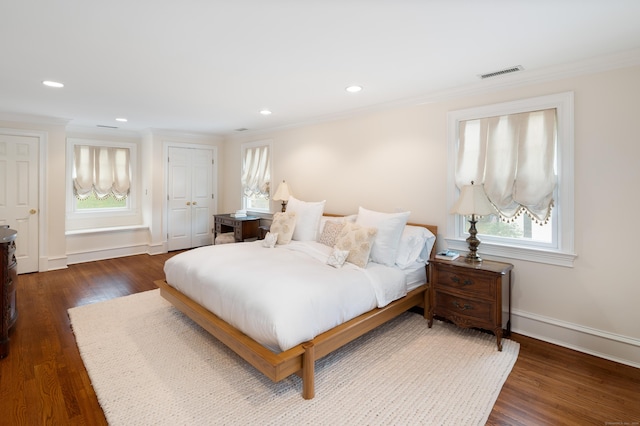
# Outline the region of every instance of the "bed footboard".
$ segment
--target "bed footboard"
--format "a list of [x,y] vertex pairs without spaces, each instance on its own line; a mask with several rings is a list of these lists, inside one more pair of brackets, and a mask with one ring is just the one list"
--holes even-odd
[[383,308],[378,308],[359,316],[324,333],[309,341],[277,354],[274,353],[169,285],[163,279],[154,282],[160,289],[160,294],[178,309],[205,329],[224,344],[274,382],[279,381],[293,374],[299,375],[303,380],[302,395],[304,399],[312,399],[315,394],[315,361],[319,359],[415,306],[421,306],[428,309],[427,283],[413,290],[406,296],[391,303]]

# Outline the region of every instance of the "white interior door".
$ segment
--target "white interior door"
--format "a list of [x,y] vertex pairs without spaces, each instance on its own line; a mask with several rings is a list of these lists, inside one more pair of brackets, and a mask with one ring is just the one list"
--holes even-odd
[[168,154],[168,251],[179,250],[211,244],[213,223],[214,201],[213,187],[214,153],[213,149],[169,147]]
[[7,225],[17,231],[16,246],[16,256],[18,273],[25,273],[38,271],[39,241],[38,217],[39,211],[38,199],[39,145],[40,141],[38,137],[25,135],[3,134],[0,129],[0,225]]

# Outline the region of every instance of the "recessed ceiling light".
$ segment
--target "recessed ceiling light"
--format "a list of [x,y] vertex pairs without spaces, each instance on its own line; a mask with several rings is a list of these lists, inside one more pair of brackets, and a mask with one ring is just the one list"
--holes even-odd
[[270,110],[264,109],[260,111],[260,114],[267,116],[267,115],[271,115],[273,113]]
[[59,82],[45,80],[45,81],[42,82],[42,84],[49,87],[60,88],[64,87],[64,84]]
[[127,118],[117,118],[114,120],[121,122],[126,122],[128,121]]
[[360,92],[363,89],[362,86],[356,85],[352,85],[350,86],[349,86],[345,89],[347,92],[354,93]]

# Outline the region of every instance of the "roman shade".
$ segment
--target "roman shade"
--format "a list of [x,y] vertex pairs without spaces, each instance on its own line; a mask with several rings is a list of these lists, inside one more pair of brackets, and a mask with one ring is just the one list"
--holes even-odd
[[93,192],[98,200],[111,196],[119,200],[126,198],[130,191],[130,152],[128,148],[81,145],[75,145],[74,150],[74,156],[75,176],[73,180],[74,188],[74,195],[81,200],[87,199]]
[[243,169],[241,181],[244,196],[251,198],[261,198],[268,199],[270,192],[270,161],[269,146],[259,146],[246,149],[243,164]]
[[557,124],[556,108],[537,111],[534,111],[462,121],[459,124],[459,143],[457,153],[455,178],[458,189],[473,182],[484,184],[485,192],[500,218],[510,222],[524,212],[538,223],[547,223],[554,203],[553,196],[557,181],[555,165]]

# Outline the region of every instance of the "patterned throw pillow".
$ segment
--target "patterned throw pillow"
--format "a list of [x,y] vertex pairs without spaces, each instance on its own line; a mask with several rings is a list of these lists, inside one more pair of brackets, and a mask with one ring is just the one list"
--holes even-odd
[[340,233],[336,241],[336,247],[340,250],[350,251],[346,261],[362,268],[366,267],[374,240],[377,232],[377,228],[369,228],[358,225],[354,223],[346,223]]
[[319,242],[326,245],[330,247],[334,246],[338,236],[343,228],[345,223],[341,223],[333,221],[327,221],[324,225],[322,233],[318,241]]
[[334,268],[338,268],[342,267],[346,260],[350,252],[346,250],[340,250],[335,247],[328,259],[327,264],[334,267]]
[[274,214],[272,222],[270,229],[270,232],[277,234],[277,243],[282,245],[290,243],[294,231],[296,220],[296,212],[278,212]]
[[277,233],[267,232],[263,241],[263,246],[269,248],[274,248],[276,243],[277,243],[278,235]]

